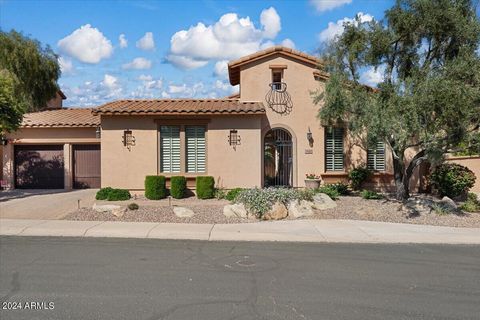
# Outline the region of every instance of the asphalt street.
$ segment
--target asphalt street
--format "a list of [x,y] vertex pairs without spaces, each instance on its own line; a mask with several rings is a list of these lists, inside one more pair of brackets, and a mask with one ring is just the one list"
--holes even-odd
[[30,237],[1,237],[0,242],[0,319],[184,319],[208,320],[223,319],[480,319],[480,246],[348,244],[331,244],[179,241],[128,239]]

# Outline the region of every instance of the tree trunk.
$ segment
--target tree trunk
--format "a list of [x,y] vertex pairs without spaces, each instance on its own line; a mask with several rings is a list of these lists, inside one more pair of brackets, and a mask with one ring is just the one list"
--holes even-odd
[[393,157],[394,178],[395,182],[396,192],[396,199],[402,201],[403,201],[409,198],[409,185],[404,183],[404,166],[403,157],[399,159],[400,158]]

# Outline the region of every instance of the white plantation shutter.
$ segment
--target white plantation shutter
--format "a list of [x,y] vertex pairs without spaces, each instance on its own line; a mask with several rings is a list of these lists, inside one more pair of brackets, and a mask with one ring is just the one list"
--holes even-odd
[[206,145],[205,144],[205,126],[185,126],[186,144],[186,172],[205,172]]
[[367,155],[367,164],[368,168],[372,170],[383,171],[385,170],[385,143],[380,141],[376,143],[375,147],[371,148],[368,148]]
[[326,171],[344,171],[344,144],[343,140],[344,134],[344,129],[341,127],[327,127],[326,130],[325,155],[326,153]]
[[180,126],[160,126],[160,144],[161,154],[160,158],[161,164],[160,163],[161,172],[169,172],[173,173],[180,172]]

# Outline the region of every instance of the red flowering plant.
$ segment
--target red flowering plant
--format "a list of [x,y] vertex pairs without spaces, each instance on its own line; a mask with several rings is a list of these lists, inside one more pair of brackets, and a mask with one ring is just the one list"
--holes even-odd
[[321,176],[319,175],[317,175],[313,173],[307,173],[306,175],[306,179],[319,180],[321,179]]

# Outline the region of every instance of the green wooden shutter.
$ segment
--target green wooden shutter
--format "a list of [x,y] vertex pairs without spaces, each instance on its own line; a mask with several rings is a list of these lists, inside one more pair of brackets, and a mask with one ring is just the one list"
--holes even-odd
[[383,171],[385,170],[385,143],[380,141],[375,144],[375,147],[371,148],[368,149],[367,154],[367,164],[368,168],[372,170]]
[[206,156],[205,133],[205,126],[185,126],[186,144],[186,172],[205,172],[206,162],[205,160]]
[[344,171],[344,144],[343,140],[344,134],[344,129],[341,127],[326,127],[326,140],[325,144],[326,164],[326,171]]
[[161,172],[170,173],[175,173],[180,172],[180,126],[160,126],[160,154],[161,152],[160,161],[161,161],[160,168]]

